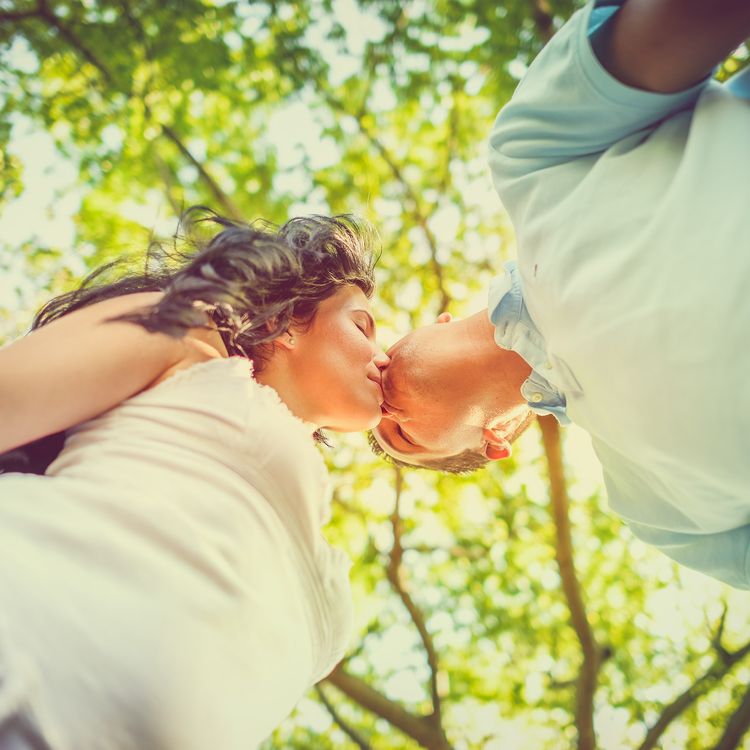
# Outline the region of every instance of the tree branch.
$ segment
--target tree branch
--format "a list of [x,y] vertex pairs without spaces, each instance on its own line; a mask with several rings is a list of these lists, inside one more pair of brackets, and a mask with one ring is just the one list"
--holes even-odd
[[402,524],[399,511],[400,500],[403,484],[403,476],[401,470],[395,467],[396,495],[394,510],[391,516],[394,540],[386,570],[386,576],[409,613],[419,633],[426,652],[431,675],[432,712],[426,716],[415,716],[398,704],[382,695],[362,680],[346,672],[341,664],[326,679],[361,706],[382,718],[430,750],[452,750],[441,726],[441,704],[437,686],[438,660],[432,639],[427,629],[423,615],[410,596],[401,577],[400,568],[403,552],[401,540]]
[[538,418],[541,429],[544,448],[548,466],[552,512],[556,529],[556,554],[563,590],[571,616],[571,622],[581,646],[583,658],[577,682],[575,722],[578,730],[578,750],[593,750],[597,746],[593,723],[593,699],[597,684],[598,671],[602,661],[600,649],[589,624],[583,599],[575,569],[570,524],[568,513],[568,498],[563,466],[561,442],[558,423],[552,415]]
[[[424,234],[430,253],[431,268],[435,276],[440,296],[440,311],[446,311],[451,302],[451,298],[446,289],[445,280],[442,266],[437,257],[438,252],[436,239],[428,223],[429,216],[423,211],[421,204],[414,189],[406,178],[395,159],[384,145],[366,125],[362,113],[355,115],[346,111],[342,105],[338,104],[339,109],[354,117],[361,132],[378,152],[383,160],[387,164],[395,178],[404,191],[412,217]],[[328,104],[333,106],[331,99]]]
[[548,0],[528,0],[538,35],[545,44],[554,36],[553,15],[551,7]]
[[160,126],[162,134],[175,145],[180,153],[196,168],[200,177],[224,212],[230,217],[236,219],[242,219],[242,213],[233,201],[222,189],[201,163],[195,157],[190,151],[171,126],[162,123]]
[[105,65],[97,57],[60,18],[58,18],[48,5],[47,0],[39,0],[37,14],[42,18],[85,59],[98,70],[108,83],[112,85],[113,81],[111,74]]
[[401,542],[402,528],[399,507],[403,481],[402,471],[399,467],[395,467],[396,487],[396,496],[394,509],[390,519],[393,531],[393,544],[386,569],[387,578],[407,610],[419,633],[423,645],[427,654],[427,659],[430,670],[430,687],[433,709],[431,716],[436,728],[440,728],[442,719],[441,712],[441,703],[438,687],[438,674],[439,668],[437,655],[432,638],[426,626],[424,615],[410,595],[401,574],[401,565],[403,554],[403,547]]
[[171,169],[158,153],[154,153],[154,160],[165,188],[164,192],[167,200],[175,216],[180,216],[184,210],[184,206],[180,205],[173,197],[172,192],[174,188],[179,186]]
[[360,734],[341,717],[333,705],[326,696],[321,684],[316,684],[315,689],[321,701],[328,711],[334,721],[342,730],[357,746],[361,750],[372,750],[371,746],[362,738]]
[[25,20],[31,18],[40,18],[41,15],[38,9],[27,11],[14,11],[0,12],[0,22],[12,22]]
[[738,746],[750,726],[750,687],[748,687],[739,706],[732,715],[719,742],[715,745],[714,750],[735,750]]
[[654,750],[663,735],[671,723],[693,704],[700,696],[704,694],[750,652],[750,641],[734,652],[728,652],[720,643],[721,634],[723,630],[725,611],[718,626],[716,635],[712,640],[712,645],[716,653],[716,659],[704,673],[688,688],[663,710],[658,720],[649,730],[638,750]]
[[[232,218],[241,219],[242,215],[235,203],[221,188],[217,182],[202,163],[197,160],[173,128],[169,125],[157,122],[160,129],[160,133],[170,141],[187,161],[196,168],[200,177],[224,213]],[[114,85],[112,75],[105,65],[83,43],[71,29],[60,20],[48,6],[47,0],[39,0],[38,15],[57,31],[70,45],[74,49],[97,69],[108,84]],[[129,23],[136,31],[141,40],[145,39],[145,35],[132,15],[128,12],[127,19]],[[140,96],[146,115],[150,120],[155,120],[145,100],[145,91]],[[128,96],[132,96],[132,91],[117,88]],[[144,42],[144,49],[148,56],[148,50]]]
[[[243,218],[242,213],[231,198],[222,189],[218,183],[201,162],[198,161],[172,127],[162,123],[158,123],[161,132],[178,150],[186,160],[196,168],[200,178],[205,184],[224,213],[230,217],[239,220]],[[141,24],[133,14],[130,4],[127,0],[119,0],[123,15],[142,47],[146,61],[153,63],[150,44]],[[150,75],[139,96],[143,104],[147,117],[152,120],[156,121],[146,101],[151,79]]]
[[445,158],[442,168],[442,176],[438,184],[437,189],[438,193],[446,193],[451,180],[450,164],[456,150],[457,136],[459,121],[458,105],[456,100],[461,84],[466,85],[464,80],[457,81],[454,77],[452,83],[452,100],[447,123],[448,125],[448,131],[445,146]]
[[415,716],[393,701],[384,696],[361,679],[346,672],[340,663],[326,679],[356,703],[388,722],[394,727],[410,737],[429,750],[453,750],[441,730],[435,727],[431,717]]

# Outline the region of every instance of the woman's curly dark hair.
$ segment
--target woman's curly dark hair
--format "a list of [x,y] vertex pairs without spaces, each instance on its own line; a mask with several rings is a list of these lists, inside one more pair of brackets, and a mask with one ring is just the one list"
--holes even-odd
[[[279,227],[261,220],[248,225],[223,217],[201,205],[186,210],[171,248],[155,243],[149,248],[143,273],[125,273],[108,282],[102,280],[122,268],[123,262],[118,260],[92,272],[77,289],[50,300],[36,315],[31,326],[32,331],[78,309],[115,297],[136,292],[164,291],[157,305],[117,318],[178,338],[194,327],[217,327],[230,355],[240,355],[253,361],[256,372],[261,369],[271,350],[269,344],[293,324],[305,326],[311,322],[319,304],[345,285],[357,285],[369,299],[374,292],[374,233],[369,225],[348,215],[329,217],[317,215],[295,218]],[[0,455],[0,473],[14,471],[42,474],[62,448],[65,433],[59,432]]]

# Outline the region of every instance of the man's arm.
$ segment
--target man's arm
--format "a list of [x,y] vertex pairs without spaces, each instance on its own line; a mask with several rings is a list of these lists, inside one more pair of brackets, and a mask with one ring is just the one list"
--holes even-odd
[[750,0],[627,0],[594,42],[594,49],[602,65],[615,77],[626,85],[659,93],[670,93],[689,88],[703,79],[750,35]]

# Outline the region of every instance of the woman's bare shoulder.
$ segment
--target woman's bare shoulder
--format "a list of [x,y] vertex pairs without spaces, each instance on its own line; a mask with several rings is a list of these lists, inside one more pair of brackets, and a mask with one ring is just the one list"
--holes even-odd
[[150,389],[179,372],[201,363],[214,359],[224,359],[228,356],[222,342],[220,343],[221,349],[209,342],[209,336],[205,335],[204,329],[195,329],[198,336],[186,335],[184,341],[185,345],[184,349],[185,353],[181,359],[162,373],[143,390]]
[[[167,379],[179,371],[208,360],[219,358],[227,358],[229,354],[218,330],[212,327],[197,327],[188,329],[182,340],[182,356],[154,380],[146,386],[145,390],[151,388]],[[147,307],[156,304],[163,295],[163,292],[147,292],[123,296],[117,299],[121,300],[123,305],[132,305],[133,310],[143,307]]]
[[[216,358],[225,358],[229,355],[219,331],[211,327],[196,327],[188,330],[183,338],[182,357],[146,386],[145,390],[153,387],[181,370],[186,369],[196,364]],[[161,290],[150,292],[138,292],[119,296],[96,304],[103,305],[110,302],[109,309],[105,312],[117,315],[150,307],[157,304],[164,294]],[[102,308],[101,312],[106,311]]]

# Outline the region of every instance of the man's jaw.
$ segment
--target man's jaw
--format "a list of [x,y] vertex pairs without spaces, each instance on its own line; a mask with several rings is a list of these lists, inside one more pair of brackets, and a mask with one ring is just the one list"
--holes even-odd
[[382,428],[383,423],[387,420],[381,419],[380,423],[371,430],[372,434],[375,440],[386,454],[394,458],[401,459],[402,457],[400,453],[395,448],[387,438],[385,432]]
[[408,463],[413,463],[417,457],[424,457],[426,453],[425,449],[420,446],[411,444],[399,433],[403,431],[396,419],[389,415],[384,417],[372,431],[374,437],[384,451],[393,457]]
[[408,455],[411,451],[407,441],[401,436],[402,429],[395,414],[384,404],[382,408],[384,412],[384,415],[380,422],[373,430],[379,440],[388,451],[404,455]]

